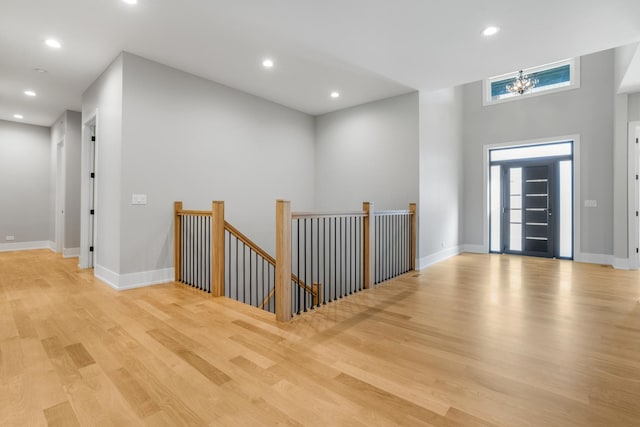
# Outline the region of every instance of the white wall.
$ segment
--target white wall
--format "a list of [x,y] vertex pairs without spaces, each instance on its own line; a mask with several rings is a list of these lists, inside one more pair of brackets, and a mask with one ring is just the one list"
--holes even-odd
[[357,106],[316,117],[315,184],[315,202],[317,210],[360,210],[364,201],[375,202],[375,210],[392,209],[408,209],[409,202],[418,202],[419,167],[418,92]]
[[56,212],[55,205],[57,191],[56,186],[57,162],[57,144],[64,141],[65,171],[64,227],[63,246],[65,254],[77,254],[80,246],[80,181],[81,159],[81,140],[80,136],[81,130],[81,112],[65,111],[51,127],[51,165],[50,190],[51,194],[50,201],[50,240],[55,241]]
[[[614,166],[613,170],[614,178],[613,184],[614,206],[614,266],[621,268],[626,268],[628,264],[630,231],[628,222],[630,211],[635,210],[634,200],[629,200],[628,186],[629,180],[628,155],[628,122],[640,120],[640,94],[616,93],[614,100]],[[614,49],[614,72],[615,78],[614,89],[620,93],[620,86],[624,77],[628,74],[631,62],[638,49],[638,43]]]
[[631,63],[639,48],[640,44],[636,42],[631,44],[615,48],[614,61],[614,83],[616,94],[619,90]]
[[65,250],[77,251],[80,246],[80,223],[81,169],[81,113],[73,111],[65,111],[65,118],[66,125],[65,142],[66,169],[65,184],[65,239],[64,246]]
[[[155,271],[173,266],[173,201],[182,200],[187,209],[211,209],[211,200],[224,200],[227,219],[268,251],[274,254],[275,200],[281,198],[291,200],[294,210],[308,210],[313,208],[314,156],[314,122],[312,117],[251,95],[133,55],[124,53],[124,83],[122,139],[120,210],[120,274]],[[131,206],[131,195],[147,194],[148,205]],[[100,128],[105,128],[101,117]]]
[[597,200],[598,208],[581,208],[581,248],[575,248],[578,253],[613,255],[613,139],[614,63],[613,50],[584,56],[581,61],[581,88],[569,91],[482,107],[482,83],[478,82],[464,86],[464,182],[465,194],[464,235],[466,244],[483,245],[483,145],[519,141],[573,134],[581,134],[581,199]]
[[[33,242],[49,242],[49,189],[50,167],[50,128],[5,121],[0,121],[0,249],[11,249],[12,245]],[[6,236],[15,236],[15,242],[6,241]]]
[[622,267],[621,263],[628,258],[628,194],[627,190],[628,180],[628,94],[616,94],[614,97],[614,139],[613,160],[614,164],[613,173],[613,210],[614,244],[613,253],[616,265]]
[[640,120],[640,93],[634,93],[629,95],[628,100],[628,121],[636,121]]
[[614,49],[614,142],[613,159],[614,163],[613,174],[613,233],[613,253],[615,266],[624,268],[628,264],[629,250],[628,235],[629,237],[628,217],[629,213],[628,198],[628,97],[628,93],[620,93],[620,87],[638,47],[638,43],[634,43]]
[[[49,239],[52,243],[56,243],[56,196],[57,174],[57,145],[64,136],[64,112],[63,115],[52,124],[50,130],[50,165],[49,188]],[[53,245],[54,249],[57,245]]]
[[[121,159],[122,131],[122,73],[123,55],[119,55],[114,61],[92,85],[83,93],[82,123],[88,120],[98,109],[96,144],[96,182],[98,202],[96,206],[96,220],[95,263],[97,272],[106,270],[117,273],[120,269],[120,231]],[[87,196],[86,180],[81,180],[81,186],[82,198]],[[88,176],[88,166],[83,163],[82,172]],[[83,210],[81,214],[85,221],[90,213]],[[84,154],[85,145],[82,149]]]
[[419,267],[423,268],[459,252],[462,241],[462,225],[460,218],[463,212],[462,127],[462,112],[463,100],[461,87],[431,92],[420,92],[420,178],[419,231]]

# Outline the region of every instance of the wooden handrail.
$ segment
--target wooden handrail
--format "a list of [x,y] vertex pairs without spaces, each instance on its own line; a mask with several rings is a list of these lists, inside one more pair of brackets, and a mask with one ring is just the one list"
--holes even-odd
[[385,210],[383,211],[376,211],[375,210],[374,215],[379,216],[383,216],[402,215],[412,215],[413,213],[409,210]]
[[317,296],[317,292],[315,292],[313,288],[306,285],[304,281],[300,280],[296,275],[292,273],[291,276],[292,281],[297,284],[300,288],[304,289],[307,292],[314,295],[315,296]]
[[258,307],[259,308],[264,309],[265,306],[271,298],[273,298],[275,294],[275,288],[273,288],[268,295]]
[[356,216],[361,217],[366,216],[366,212],[362,211],[336,211],[334,212],[291,212],[292,219],[309,218],[315,218],[333,216]]
[[175,215],[182,216],[212,216],[212,212],[210,211],[190,210],[177,210]]
[[[225,221],[225,229],[228,231],[247,246],[266,260],[270,264],[275,267],[276,263],[276,260],[264,250],[249,238],[232,225],[229,222]],[[307,285],[294,274],[292,274],[291,277],[293,282],[297,284],[301,288],[310,293],[317,296],[314,292],[313,288]],[[264,305],[272,296],[268,296],[263,304]]]
[[257,253],[273,266],[277,265],[275,259],[245,235],[232,225],[229,222],[225,221],[225,229],[246,245],[255,252]]

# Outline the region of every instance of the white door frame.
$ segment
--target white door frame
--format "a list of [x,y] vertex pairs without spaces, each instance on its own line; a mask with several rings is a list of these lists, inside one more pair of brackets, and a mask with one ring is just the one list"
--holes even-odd
[[636,138],[640,138],[640,121],[629,122],[628,129],[628,208],[628,249],[629,269],[640,269],[640,256],[635,250],[640,247],[640,218],[636,216],[636,212],[640,211],[640,182],[636,179],[636,175],[640,173],[640,148],[636,142]]
[[[96,149],[93,155],[95,159],[91,159],[92,151],[90,147],[92,134],[95,134],[97,141],[99,133],[99,123],[98,108],[94,112],[83,118],[81,158],[81,222],[80,255],[79,268],[91,268],[95,265],[97,245],[98,203],[97,191],[98,167],[98,154],[97,145],[95,145]],[[93,187],[94,208],[96,213],[92,219],[89,211],[91,192],[92,190],[91,186]],[[91,161],[95,161],[95,166],[96,178],[92,180],[90,177]],[[94,251],[91,255],[89,248],[93,240]],[[93,236],[90,236],[90,230],[93,230]],[[93,227],[90,226],[90,221],[93,221]],[[94,133],[92,133],[92,125],[94,128]]]
[[64,214],[65,208],[65,181],[66,171],[65,148],[65,141],[63,137],[56,145],[56,197],[55,204],[56,208],[55,215],[55,242],[56,252],[63,253],[64,249],[65,225],[65,218]]
[[489,242],[490,198],[489,185],[489,176],[490,172],[489,151],[496,148],[517,147],[536,145],[567,141],[573,141],[573,257],[574,261],[579,261],[584,258],[581,253],[580,238],[580,221],[581,215],[580,202],[581,198],[580,181],[580,134],[574,134],[565,136],[510,142],[491,144],[483,145],[483,252],[490,253]]

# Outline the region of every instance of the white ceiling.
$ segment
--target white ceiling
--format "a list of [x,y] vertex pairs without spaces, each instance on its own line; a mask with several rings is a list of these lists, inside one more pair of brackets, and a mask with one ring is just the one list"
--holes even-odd
[[[0,119],[11,120],[18,111],[25,116],[24,122],[49,126],[66,109],[80,110],[82,93],[123,49],[124,50],[315,115],[415,90],[433,90],[570,57],[595,52],[640,40],[640,0],[544,0],[532,1],[508,0],[210,0],[140,0],[137,6],[128,6],[120,0],[0,0]],[[479,34],[489,23],[501,27],[502,31],[490,40]],[[42,43],[47,37],[56,37],[64,46],[55,52]],[[273,57],[277,65],[267,72],[259,64],[265,56]],[[36,99],[23,96],[25,88],[38,92]],[[331,90],[341,91],[339,100],[328,97]],[[32,71],[36,67],[48,69],[46,75]]]

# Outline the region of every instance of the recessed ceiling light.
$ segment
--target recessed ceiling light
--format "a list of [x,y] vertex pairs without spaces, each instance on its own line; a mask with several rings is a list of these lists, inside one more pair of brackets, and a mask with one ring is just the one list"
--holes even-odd
[[40,68],[34,68],[34,71],[40,73],[47,73],[48,71],[46,69]]
[[334,92],[331,92],[330,96],[332,97],[330,98],[338,98],[340,97],[340,93],[336,91],[332,91]]
[[25,95],[30,97],[34,97],[36,96],[36,92],[35,92],[31,90],[25,90],[24,93]]
[[22,119],[24,118],[23,115],[19,114],[14,114],[13,117],[17,119]]
[[500,30],[501,29],[495,26],[487,26],[482,32],[483,35],[486,36],[492,36],[496,34],[497,34]]
[[138,0],[123,0],[123,2],[128,4],[131,5],[136,5],[138,2]]
[[61,43],[54,39],[47,39],[45,42],[46,45],[52,48],[59,49],[57,48],[61,48]]
[[274,64],[273,60],[269,59],[264,59],[262,63],[263,67],[267,68],[271,68],[275,65]]

